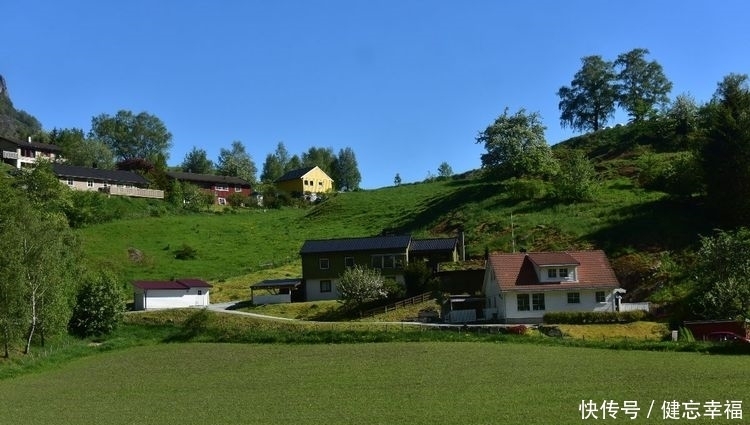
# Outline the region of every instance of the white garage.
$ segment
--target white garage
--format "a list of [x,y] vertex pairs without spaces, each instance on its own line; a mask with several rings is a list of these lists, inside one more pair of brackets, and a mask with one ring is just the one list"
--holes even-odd
[[135,281],[131,284],[134,286],[134,310],[140,310],[197,307],[208,306],[210,302],[209,293],[212,286],[203,280],[197,279],[180,279],[169,281]]

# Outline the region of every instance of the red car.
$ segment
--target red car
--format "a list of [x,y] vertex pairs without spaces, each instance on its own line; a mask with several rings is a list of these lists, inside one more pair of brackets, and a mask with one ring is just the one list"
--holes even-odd
[[741,344],[750,344],[750,340],[740,335],[736,334],[732,332],[714,332],[706,335],[706,340],[716,342],[736,343]]

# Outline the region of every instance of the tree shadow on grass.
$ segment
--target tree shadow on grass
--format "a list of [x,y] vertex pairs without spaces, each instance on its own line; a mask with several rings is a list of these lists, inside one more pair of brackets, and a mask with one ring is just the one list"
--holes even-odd
[[[493,197],[502,192],[502,184],[489,182],[482,180],[459,180],[449,182],[450,187],[454,185],[457,189],[447,196],[432,197],[420,206],[419,212],[407,217],[403,217],[395,223],[395,228],[390,230],[396,232],[407,232],[419,229],[423,229],[435,224],[442,218],[446,217],[452,212],[459,212],[467,205],[480,202],[489,198]],[[451,233],[460,229],[464,224],[459,213],[457,218],[445,224],[441,229],[447,233]]]
[[678,201],[667,199],[647,203],[623,208],[619,210],[613,211],[613,224],[599,230],[583,235],[581,239],[592,241],[597,246],[614,255],[632,250],[654,252],[667,250],[674,251],[680,251],[695,246],[700,235],[711,233],[713,226],[702,205],[694,201]]

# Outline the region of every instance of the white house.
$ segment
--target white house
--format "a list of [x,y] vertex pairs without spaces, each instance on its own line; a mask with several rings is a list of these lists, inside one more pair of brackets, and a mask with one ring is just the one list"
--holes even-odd
[[522,253],[494,253],[489,256],[486,267],[483,288],[486,303],[484,311],[485,319],[501,321],[507,323],[540,323],[546,312],[587,311],[616,311],[619,283],[604,252],[600,250],[586,251]]
[[200,279],[181,279],[172,281],[138,281],[132,282],[134,289],[134,310],[140,310],[178,308],[201,306],[208,306],[210,302],[209,296],[209,292],[212,285]]

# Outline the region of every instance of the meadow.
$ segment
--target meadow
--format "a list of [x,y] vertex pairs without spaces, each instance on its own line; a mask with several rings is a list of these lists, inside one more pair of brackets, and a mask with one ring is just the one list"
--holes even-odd
[[[641,410],[634,422],[620,410],[610,422],[662,423],[662,403],[676,401],[681,403],[738,400],[747,403],[750,392],[750,371],[743,356],[716,356],[703,354],[605,350],[589,348],[541,346],[503,342],[397,342],[384,344],[316,344],[312,345],[191,343],[150,345],[77,359],[52,370],[0,380],[0,424],[287,424],[421,424],[444,423],[479,424],[576,424],[594,419],[583,420],[579,408],[582,401],[613,402],[636,401]],[[700,418],[688,422],[698,424],[742,423],[741,420]],[[653,400],[654,404],[649,420],[645,418]]]

